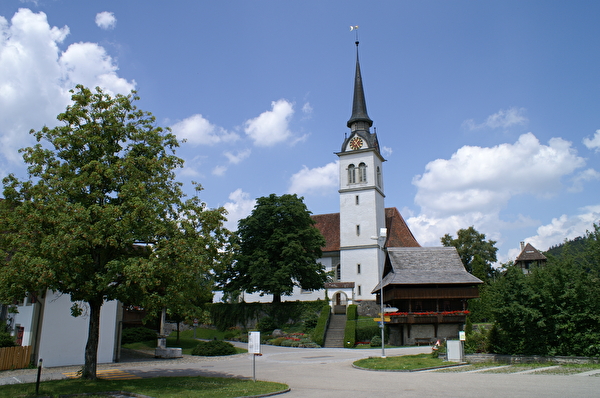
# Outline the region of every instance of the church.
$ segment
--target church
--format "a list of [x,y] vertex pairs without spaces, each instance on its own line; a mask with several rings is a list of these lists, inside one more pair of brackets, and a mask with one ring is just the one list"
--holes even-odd
[[[358,304],[359,315],[378,316],[380,299],[379,294],[383,292],[385,305],[394,308],[389,317],[390,339],[397,344],[414,344],[446,337],[456,338],[466,319],[468,299],[478,297],[478,285],[483,282],[466,271],[455,248],[439,247],[421,247],[396,207],[385,208],[383,158],[376,132],[371,132],[373,122],[368,115],[360,66],[357,40],[354,87],[351,116],[347,123],[349,130],[337,155],[339,159],[339,187],[340,213],[312,215],[315,225],[325,238],[326,243],[320,263],[333,274],[333,279],[320,291],[309,291],[295,288],[293,295],[281,298],[286,301],[329,299],[334,313],[343,314],[349,304]],[[243,300],[271,302],[271,295],[245,294]]]

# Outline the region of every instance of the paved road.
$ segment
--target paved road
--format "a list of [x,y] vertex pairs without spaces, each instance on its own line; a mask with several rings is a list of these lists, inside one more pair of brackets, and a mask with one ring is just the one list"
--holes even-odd
[[[379,350],[311,349],[263,346],[263,356],[256,358],[256,379],[281,382],[290,385],[291,391],[281,396],[287,398],[331,398],[412,397],[508,397],[512,398],[529,397],[600,397],[600,377],[521,374],[444,373],[432,372],[405,373],[401,372],[378,372],[355,369],[351,365],[353,361],[370,355],[379,356]],[[252,360],[249,354],[228,357],[208,358],[188,357],[177,360],[168,360],[128,362],[99,366],[105,369],[119,369],[141,377],[188,375],[197,375],[252,378]],[[0,384],[35,381],[35,370],[0,372]],[[386,350],[387,356],[428,352],[430,347],[413,347]],[[67,369],[44,369],[44,379],[62,378]]]

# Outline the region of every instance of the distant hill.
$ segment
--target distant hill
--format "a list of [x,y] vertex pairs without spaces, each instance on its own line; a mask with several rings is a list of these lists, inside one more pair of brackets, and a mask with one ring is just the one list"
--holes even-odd
[[560,244],[551,247],[543,254],[553,256],[559,258],[568,252],[575,253],[584,251],[587,244],[589,238],[585,237],[577,237],[572,240],[568,240]]

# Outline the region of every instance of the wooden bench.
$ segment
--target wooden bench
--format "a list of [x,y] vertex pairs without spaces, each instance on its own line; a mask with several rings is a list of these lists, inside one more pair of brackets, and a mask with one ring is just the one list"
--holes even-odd
[[417,346],[424,345],[430,345],[432,344],[430,338],[416,338],[414,339]]

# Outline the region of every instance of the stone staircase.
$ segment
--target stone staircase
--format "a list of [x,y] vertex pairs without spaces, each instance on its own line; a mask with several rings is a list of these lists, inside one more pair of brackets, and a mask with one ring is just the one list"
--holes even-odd
[[344,338],[346,319],[347,319],[346,314],[332,314],[329,323],[327,331],[325,336],[324,347],[327,348],[344,348]]

